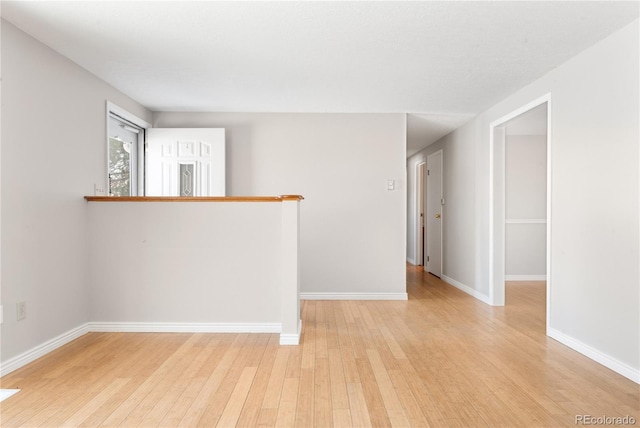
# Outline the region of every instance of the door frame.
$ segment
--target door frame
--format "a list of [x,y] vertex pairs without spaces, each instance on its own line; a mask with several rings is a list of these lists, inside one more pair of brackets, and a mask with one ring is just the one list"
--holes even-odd
[[[441,171],[440,190],[440,203],[442,208],[442,212],[440,222],[440,275],[441,280],[445,276],[443,270],[444,261],[443,244],[444,237],[443,232],[443,225],[445,217],[444,212],[444,159],[444,149],[440,149],[427,156],[425,163],[425,167],[427,169],[429,158],[440,154],[441,158],[440,173]],[[424,200],[425,204],[425,219],[428,209],[428,173],[425,176],[425,195]],[[426,248],[428,237],[428,230],[426,218],[425,221],[425,236],[424,247]],[[424,267],[424,271],[427,272],[427,264],[425,260]]]
[[546,147],[547,153],[546,164],[546,188],[546,214],[547,218],[546,231],[546,326],[548,335],[551,303],[551,274],[552,270],[551,261],[552,218],[551,214],[552,152],[552,130],[551,123],[552,101],[551,93],[547,93],[504,116],[490,123],[489,130],[489,185],[489,292],[489,301],[492,306],[504,306],[505,302],[505,231],[506,225],[505,198],[505,142],[503,125],[510,120],[530,110],[546,103],[547,107],[547,124]]
[[[422,222],[424,218],[424,214],[426,211],[426,159],[416,164],[415,172],[416,176],[416,198],[415,202],[416,212],[415,216],[416,220],[415,233],[416,233],[415,244],[415,265],[424,265],[424,259],[426,236],[426,226],[425,228],[424,237],[422,234]],[[420,169],[423,168],[423,172],[422,181],[420,178]],[[421,209],[422,208],[423,218],[420,217]],[[419,204],[422,197],[422,207]]]

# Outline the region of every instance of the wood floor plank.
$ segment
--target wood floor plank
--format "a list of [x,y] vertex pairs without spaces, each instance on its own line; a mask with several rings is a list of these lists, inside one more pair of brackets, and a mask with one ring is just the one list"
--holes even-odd
[[289,357],[290,348],[282,348],[277,351],[277,354],[269,378],[269,380],[261,407],[264,408],[276,408],[277,410],[279,404],[287,366]]
[[[145,399],[151,407],[142,417],[137,425],[147,427],[152,427],[157,426],[165,419],[191,383],[192,377],[205,362],[210,353],[209,349],[196,347],[190,349],[194,352],[180,354],[185,363],[186,368],[179,377],[167,376],[162,383],[157,385],[153,394],[149,394]],[[177,364],[173,371],[178,372]],[[128,425],[125,420],[124,425]]]
[[194,402],[198,394],[204,386],[206,379],[204,378],[192,378],[186,386],[180,396],[165,415],[158,425],[165,428],[176,427],[180,426],[180,423],[188,410],[189,406]]
[[226,371],[226,374],[219,385],[217,389],[210,399],[210,401],[199,420],[196,426],[209,427],[216,426],[225,409],[228,404],[234,390],[245,368],[255,366],[256,356],[261,357],[264,350],[260,345],[260,338],[258,335],[240,334],[246,338],[235,359]]
[[349,398],[352,422],[354,427],[368,427],[372,426],[362,386],[360,383],[350,383],[346,385]]
[[111,426],[119,425],[128,426],[137,426],[148,412],[153,408],[162,396],[174,383],[174,381],[180,377],[188,365],[188,361],[186,357],[191,357],[193,346],[199,339],[196,335],[176,335],[175,339],[184,336],[184,339],[175,350],[146,380],[127,400],[105,423]]
[[196,426],[210,402],[212,396],[217,391],[228,371],[234,361],[247,337],[246,335],[236,335],[234,341],[231,346],[227,349],[222,358],[217,364],[205,384],[191,404],[180,423],[180,426],[191,427]]
[[[262,412],[262,403],[264,402],[269,380],[276,358],[277,353],[282,349],[289,351],[292,347],[282,348],[279,344],[279,335],[271,334],[267,346],[260,361],[253,383],[246,399],[245,404],[238,419],[237,425],[241,427],[249,427],[264,424],[271,426],[275,424],[277,412],[277,406],[274,407],[275,412]],[[262,413],[263,420],[259,420]],[[269,414],[269,420],[265,419]]]
[[216,426],[222,428],[235,427],[247,397],[255,376],[258,367],[245,367],[242,372],[239,378],[223,412]]
[[387,427],[391,426],[391,422],[385,408],[384,402],[369,361],[362,359],[357,359],[356,362],[358,368],[361,387],[365,401],[371,426],[378,427]]
[[298,390],[296,411],[295,420],[295,426],[300,427],[313,427],[314,409],[314,403],[315,381],[314,372],[313,368],[305,368],[301,370],[301,374],[298,385]]
[[119,391],[130,379],[116,379],[108,385],[108,386],[92,399],[84,406],[71,416],[60,424],[62,426],[78,426],[109,399]]
[[378,352],[374,350],[368,350],[369,362],[384,404],[384,407],[390,420],[392,426],[397,427],[405,427],[410,425],[392,382],[389,374],[386,369]]
[[333,409],[333,427],[338,428],[347,427],[351,427],[353,426],[349,409]]
[[295,425],[298,396],[299,380],[298,378],[286,378],[283,384],[283,388],[279,405],[277,412],[277,417],[275,425],[277,427],[291,427]]
[[429,427],[430,425],[427,421],[421,409],[409,386],[404,379],[400,371],[393,371],[388,373],[397,394],[398,398],[405,413],[410,426],[415,427]]
[[331,391],[332,409],[348,409],[349,407],[348,392],[347,394],[346,384],[340,350],[331,348],[329,351],[328,357],[329,365],[329,382]]
[[255,425],[244,425],[240,423],[237,425],[238,427],[253,426],[261,427],[266,428],[275,427],[277,423],[277,415],[278,409],[271,408],[267,409],[262,409],[261,407],[258,417],[258,419]]
[[314,402],[314,421],[313,426],[324,427],[331,427],[333,422],[333,411],[331,399],[331,391],[329,367],[329,363],[328,358],[324,357],[325,358],[317,358],[315,364],[314,381],[315,379]]

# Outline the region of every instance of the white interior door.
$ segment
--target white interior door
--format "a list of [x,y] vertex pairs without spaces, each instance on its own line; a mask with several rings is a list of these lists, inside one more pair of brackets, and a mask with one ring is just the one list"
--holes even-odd
[[424,247],[425,231],[425,185],[426,163],[422,162],[417,166],[417,224],[416,235],[417,239],[416,252],[416,265],[425,265]]
[[225,196],[225,130],[221,128],[151,128],[147,130],[146,171],[146,196]]
[[425,270],[440,278],[442,274],[442,207],[444,202],[443,195],[443,182],[442,178],[443,172],[443,155],[441,150],[427,157],[427,187],[426,230],[426,257]]

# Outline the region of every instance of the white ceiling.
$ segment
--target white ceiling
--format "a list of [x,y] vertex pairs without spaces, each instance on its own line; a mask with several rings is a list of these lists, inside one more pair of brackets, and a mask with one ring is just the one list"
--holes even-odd
[[411,156],[419,151],[423,148],[437,141],[462,125],[474,116],[462,114],[454,115],[424,114],[407,114],[407,157]]
[[433,138],[462,123],[638,17],[638,2],[579,2],[575,1],[469,2],[295,2],[87,1],[2,1],[2,14],[4,18],[154,111],[309,112],[390,112],[417,113],[408,120],[423,131],[410,130],[412,148],[426,146]]

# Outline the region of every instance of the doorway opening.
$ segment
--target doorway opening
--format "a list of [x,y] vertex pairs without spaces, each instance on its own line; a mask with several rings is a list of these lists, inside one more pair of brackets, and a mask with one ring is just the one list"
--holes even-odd
[[549,93],[490,124],[490,300],[492,305],[505,306],[505,281],[517,281],[522,285],[543,286],[539,281],[546,281],[546,324],[548,329],[549,308],[551,299],[550,284],[550,211],[551,154],[550,115],[551,101]]
[[441,279],[443,272],[443,213],[444,200],[443,195],[443,150],[438,150],[427,157],[426,163],[425,210],[424,220],[425,228],[424,253],[424,270],[429,273]]

